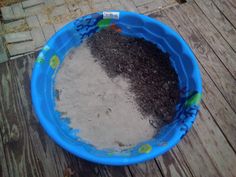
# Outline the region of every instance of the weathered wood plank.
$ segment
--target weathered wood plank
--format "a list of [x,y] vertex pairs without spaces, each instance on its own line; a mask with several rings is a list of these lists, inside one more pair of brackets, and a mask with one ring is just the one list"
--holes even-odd
[[227,139],[230,143],[231,145],[234,149],[236,152],[236,135],[235,137],[236,131],[236,119],[235,121],[236,114],[225,100],[221,93],[220,92],[216,87],[213,82],[202,67],[200,67],[202,75],[203,88],[204,98],[203,96],[203,101],[209,111],[214,118],[217,123]]
[[[236,54],[229,45],[215,28],[206,17],[199,8],[194,2],[190,2],[184,4],[180,6],[189,18],[192,23],[199,31],[204,38],[208,43],[225,66],[231,73],[234,77],[236,80]],[[236,14],[236,9],[235,12]]]
[[193,126],[198,134],[201,140],[204,144],[206,146],[204,146],[209,155],[212,159],[216,166],[219,170],[223,174],[227,176],[235,176],[236,172],[235,166],[234,164],[236,160],[236,154],[234,150],[230,147],[223,134],[218,128],[216,123],[212,120],[212,116],[207,109],[205,103],[201,104],[202,108],[202,111],[200,111],[199,121],[196,121],[196,124]]
[[57,31],[63,27],[64,25],[68,23],[68,20],[67,20],[70,13],[69,9],[68,9],[67,5],[61,5],[63,6],[59,6],[55,8],[54,8],[50,14],[50,19],[53,24],[56,31]]
[[161,1],[153,1],[147,4],[145,4],[141,6],[138,7],[138,11],[143,14],[147,14],[159,9],[164,5],[166,4],[164,0],[159,0]]
[[99,3],[106,2],[108,0],[91,0],[91,3]]
[[138,10],[134,3],[132,2],[134,1],[120,1],[122,6],[124,6],[125,9],[129,11],[137,12]]
[[181,153],[177,147],[174,147],[172,150],[157,158],[156,159],[157,162],[163,175],[166,177],[172,176],[175,177],[191,177],[193,176],[190,171],[188,165],[183,157]]
[[93,4],[93,7],[91,11],[90,9],[90,12],[95,11],[100,11],[107,10],[111,8],[111,6],[110,2],[100,2],[102,3]]
[[45,8],[44,4],[39,4],[39,5],[28,8],[25,9],[25,15],[26,17],[30,16],[34,16],[35,14],[35,16],[41,13],[45,13]]
[[112,4],[112,9],[117,10],[125,10],[125,8],[120,4],[115,5],[113,6]]
[[[189,168],[194,176],[202,176],[202,172],[204,172],[204,176],[225,176],[225,174],[228,176],[234,176],[235,172],[233,168],[235,157],[235,153],[228,143],[218,126],[215,122],[213,118],[206,108],[202,106],[201,113],[194,126],[184,139],[180,142],[178,146],[182,155],[187,163]],[[206,72],[202,72],[204,87],[208,89],[206,92],[204,89],[204,95],[203,99],[210,107],[218,121],[223,125],[227,127],[223,129],[224,132],[229,129],[227,135],[231,138],[231,142],[235,141],[234,134],[235,136],[235,122],[233,125],[229,122],[234,122],[235,114],[229,106],[225,101],[221,94],[210,79]],[[182,23],[178,23],[178,25],[174,25],[173,21],[166,19],[166,16],[162,17],[160,13],[153,14],[159,19],[163,21],[169,25],[175,27],[179,30],[179,25],[182,25]],[[227,116],[221,114],[223,111]],[[228,163],[223,165],[222,164],[223,162]],[[178,17],[181,15],[177,13]],[[221,117],[228,117],[225,119]],[[215,105],[215,111],[214,108],[214,104]]]
[[4,29],[6,32],[10,31],[14,31],[14,29],[16,29],[20,27],[21,26],[25,25],[26,23],[25,19],[21,19],[19,20],[7,23],[4,23],[3,25]]
[[14,16],[11,6],[4,6],[6,7],[1,7],[1,11],[3,19],[4,20],[9,20],[14,19]]
[[236,156],[235,153],[229,145],[221,132],[213,120],[212,116],[210,115],[205,106],[202,103],[202,108],[199,114],[198,118],[194,124],[191,130],[178,146],[181,150],[181,152],[185,157],[189,164],[193,174],[197,176],[201,176],[204,171],[204,176],[229,176],[234,177],[236,173],[236,168],[235,170],[234,164],[236,160]]
[[131,175],[128,169],[128,167],[118,167],[110,166],[100,165],[98,166],[99,170],[99,175],[97,176],[102,177],[131,177]]
[[66,4],[70,12],[74,12],[81,7],[79,5],[76,1],[71,1],[70,3],[70,1],[66,1]]
[[[202,76],[203,88],[204,98],[204,102],[212,115],[213,115],[217,123],[224,132],[224,133],[226,137],[234,148],[235,150],[236,148],[236,137],[234,136],[236,133],[236,123],[235,119],[236,115],[235,113],[230,106],[225,100],[221,93],[217,88],[209,76],[204,69],[200,66]],[[174,24],[162,13],[161,15],[159,12],[159,16],[156,17],[173,28],[175,28]],[[158,15],[157,12],[156,15]]]
[[0,63],[6,62],[8,59],[7,52],[6,54],[5,42],[4,42],[2,37],[0,35]]
[[[0,166],[0,176],[4,177],[8,177],[9,175],[7,166],[6,161],[5,154],[3,146],[3,142],[1,132],[0,133],[0,157],[1,161]],[[0,113],[0,117],[2,117],[1,112]],[[0,123],[1,125],[1,121]]]
[[22,54],[33,51],[35,48],[34,46],[34,42],[32,41],[25,41],[27,42],[14,43],[10,44],[6,44],[8,51],[10,55],[10,56],[14,56],[17,55]]
[[45,3],[44,2],[44,0],[27,0],[22,2],[23,8],[27,8],[41,4]]
[[52,13],[51,11],[50,16],[54,17],[52,16],[58,16],[62,15],[69,14],[69,10],[67,6],[68,5],[63,5],[53,8]]
[[114,7],[121,6],[121,5],[120,1],[114,0],[109,0],[110,4],[111,2],[112,7]]
[[[223,174],[219,172],[219,171],[214,165],[211,161],[211,159],[207,153],[206,153],[204,148],[201,142],[198,137],[197,133],[192,129],[184,139],[179,143],[178,147],[180,147],[181,153],[185,158],[188,163],[190,169],[192,174],[195,176],[203,176],[203,172],[204,174],[204,176],[218,177],[222,177],[224,175]],[[193,140],[194,139],[193,143],[191,140]]]
[[222,63],[210,47],[206,41],[199,32],[190,21],[184,14],[181,9],[180,6],[176,6],[165,10],[165,12],[179,32],[188,43],[192,49],[199,61],[212,79],[219,89],[223,94],[234,110],[235,112],[236,110],[236,106],[235,91],[236,81]]
[[12,5],[11,6],[13,13],[15,17],[15,19],[24,18],[25,17],[25,13],[22,6],[22,5],[21,1],[20,3],[16,3]]
[[29,17],[28,18],[27,16],[26,21],[30,28],[35,28],[40,27],[40,24],[38,20],[37,16],[31,16]]
[[[51,6],[49,7],[55,6],[55,1],[53,0],[45,0],[45,5],[47,6]],[[71,0],[66,0],[69,1]]]
[[92,11],[92,9],[89,5],[85,4],[81,5],[80,4],[80,9],[82,13],[82,15],[86,15],[87,14],[91,11]]
[[[175,169],[169,168],[170,170],[167,176],[171,176],[169,174],[175,174],[175,170],[180,174],[177,170],[180,169],[183,174],[186,170],[186,174],[182,176],[190,176],[188,173],[188,169],[190,169],[190,173],[196,176],[203,176],[202,172],[204,171],[204,176],[221,176],[221,174],[217,174],[217,169],[211,159],[208,154],[204,153],[206,148],[199,144],[200,140],[194,137],[199,134],[195,130],[191,130],[187,135],[180,143],[178,146],[180,150],[180,153],[175,148],[170,152],[177,153],[176,159],[180,159],[178,158],[181,157],[178,164],[182,164],[187,163],[185,167],[181,168],[181,165],[176,165]],[[235,122],[234,120],[235,114],[229,106],[219,91],[209,77],[205,71],[202,71],[203,84],[204,90],[204,95],[203,99],[212,112],[215,117],[215,119],[219,122],[223,129],[227,136],[235,146],[235,137],[234,135],[236,130],[234,126],[236,124],[229,124]],[[172,21],[168,18],[164,12],[158,12],[151,15],[160,20],[175,29],[175,26]],[[161,168],[164,169],[168,167],[168,161],[163,165],[161,165]],[[182,146],[184,139],[187,139],[190,141],[184,143]],[[211,117],[211,121],[214,125],[214,121]],[[216,125],[217,132],[219,132],[219,129]],[[228,146],[226,140],[224,143]],[[173,162],[173,160],[169,160],[169,162]],[[194,136],[192,132],[195,132]],[[205,134],[206,137],[209,134]],[[182,162],[181,159],[185,159]],[[204,107],[200,109],[205,109]],[[200,122],[203,124],[205,122]],[[197,131],[202,131],[201,129]],[[205,119],[205,116],[202,117]],[[218,164],[221,162],[217,162]]]
[[0,63],[2,63],[8,60],[8,58],[6,50],[5,41],[3,40],[2,33],[4,33],[3,27],[1,21],[0,23]]
[[196,3],[201,9],[207,17],[212,23],[215,27],[222,35],[225,39],[231,46],[234,50],[235,52],[236,50],[236,30],[230,23],[223,15],[211,0],[194,0]]
[[[224,134],[228,140],[234,148],[236,151],[236,135],[235,137],[236,131],[236,121],[235,119],[236,115],[235,113],[230,106],[226,101],[222,94],[217,88],[207,73],[202,67],[200,64],[201,76],[202,74],[203,90],[204,95],[203,98],[203,102],[206,104],[207,108],[213,116],[217,123],[223,131]],[[162,11],[152,14],[153,17],[156,18],[165,23],[174,29],[176,29],[174,25]]]
[[[0,111],[2,114],[1,118],[0,130],[3,137],[3,143],[4,149],[6,156],[6,162],[9,169],[9,176],[16,177],[31,175],[31,176],[35,176],[39,174],[39,172],[36,168],[34,171],[31,167],[37,163],[32,156],[32,153],[28,150],[32,148],[29,142],[29,138],[26,136],[24,136],[27,130],[27,126],[25,121],[21,121],[23,111],[21,110],[22,106],[20,101],[17,97],[20,91],[17,89],[15,79],[14,81],[10,72],[10,68],[8,63],[1,64],[0,77],[1,82],[0,89],[1,100],[0,105]],[[26,166],[30,163],[31,165]]]
[[65,4],[65,0],[53,0],[55,1],[55,5],[58,6]]
[[133,0],[134,4],[137,6],[143,6],[141,5],[147,4],[153,1],[154,0]]
[[236,1],[230,0],[214,0],[213,2],[221,11],[233,25],[236,29],[236,7],[235,5]]
[[[166,4],[175,4],[176,2],[176,1],[179,3],[181,2],[181,0],[165,0]],[[183,2],[184,0],[182,0]],[[180,2],[178,2],[178,1],[180,1]]]
[[129,166],[130,171],[133,177],[162,177],[162,175],[155,161],[156,160],[151,160],[149,161],[148,161],[144,163],[140,163],[136,165],[133,165]]
[[20,42],[25,41],[32,40],[32,39],[31,35],[29,31],[24,31],[26,32],[9,33],[4,35],[6,42],[9,43]]
[[37,49],[43,46],[45,42],[45,36],[43,34],[42,29],[38,20],[37,16],[29,16],[31,17],[27,17],[26,20],[28,25],[31,29],[31,35],[33,39],[34,45],[34,49]]
[[96,165],[80,159],[68,153],[54,143],[46,134],[34,116],[32,110],[30,91],[30,77],[33,62],[36,57],[35,55],[30,55],[29,58],[23,57],[23,58],[6,63],[0,65],[0,111],[1,114],[0,119],[0,132],[3,136],[3,146],[6,158],[5,162],[9,168],[9,176],[14,177],[33,177],[37,176],[42,177],[52,177],[65,176],[66,172],[69,168],[73,171],[75,176],[85,177],[89,176],[94,177],[98,176],[98,168]]
[[47,15],[45,14],[38,14],[38,18],[43,32],[46,39],[47,41],[55,32],[55,30],[52,24],[49,23],[49,19]]

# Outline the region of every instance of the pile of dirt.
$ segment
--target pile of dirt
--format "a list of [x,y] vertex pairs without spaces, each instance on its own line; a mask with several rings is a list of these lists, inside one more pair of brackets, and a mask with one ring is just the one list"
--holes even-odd
[[[169,123],[173,115],[175,106],[179,100],[178,77],[174,69],[172,68],[168,54],[163,52],[155,45],[143,39],[134,38],[123,36],[112,30],[107,29],[97,33],[88,39],[88,45],[90,46],[92,54],[97,58],[99,63],[111,78],[118,76],[118,75],[128,79],[131,85],[130,91],[134,93],[136,101],[142,114],[146,116],[151,116]],[[158,126],[156,124],[154,121],[154,126]]]

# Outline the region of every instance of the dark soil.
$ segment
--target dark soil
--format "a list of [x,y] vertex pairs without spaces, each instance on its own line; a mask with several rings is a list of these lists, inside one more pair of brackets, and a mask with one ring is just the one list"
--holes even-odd
[[175,71],[170,64],[169,56],[167,53],[163,53],[156,45],[143,39],[134,38],[123,36],[116,32],[108,29],[99,32],[89,38],[87,42],[89,47],[91,48],[92,53],[98,60],[98,61],[110,77],[122,76],[126,78],[130,81],[131,86],[130,90],[134,93],[136,101],[139,107],[140,112],[145,116],[151,116],[156,119],[149,121],[155,127],[159,126],[160,122],[166,123],[171,121],[175,110],[175,107],[179,99],[178,77]]

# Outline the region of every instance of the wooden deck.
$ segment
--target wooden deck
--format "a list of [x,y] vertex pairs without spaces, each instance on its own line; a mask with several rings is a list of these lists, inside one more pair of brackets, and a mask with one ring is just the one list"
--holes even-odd
[[122,167],[116,167],[99,165],[88,162],[76,157],[65,151],[54,143],[46,134],[37,120],[32,110],[32,106],[30,92],[30,82],[32,65],[36,57],[35,53],[13,60],[0,64],[0,177],[68,177],[72,176],[81,177],[168,177],[236,177],[236,62],[236,0],[193,0],[186,3],[155,12],[149,15],[167,24],[178,31],[191,47],[198,60],[202,75],[203,83],[203,99],[198,117],[191,130],[176,147],[162,156],[152,160],[140,164]]

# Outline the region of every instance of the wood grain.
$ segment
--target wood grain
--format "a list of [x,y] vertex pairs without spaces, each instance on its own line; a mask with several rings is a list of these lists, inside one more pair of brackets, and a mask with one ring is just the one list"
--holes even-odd
[[[236,78],[236,54],[225,40],[210,22],[195,3],[196,2],[190,2],[184,4],[180,6],[192,23],[197,29],[199,31],[206,41],[216,54],[224,65],[230,72],[233,76],[235,80]],[[236,9],[235,12],[236,14]]]
[[213,120],[212,116],[210,115],[205,106],[202,103],[202,108],[199,114],[198,118],[194,124],[193,128],[191,130],[187,135],[178,145],[181,150],[181,152],[186,158],[193,174],[196,176],[200,176],[204,174],[204,176],[229,176],[234,177],[236,173],[236,168],[235,170],[234,164],[236,160],[236,156],[235,153],[229,145],[221,132]]
[[235,111],[236,111],[236,101],[235,97],[236,93],[235,87],[236,85],[236,81],[225,67],[205,40],[200,33],[194,26],[191,22],[184,14],[180,6],[176,6],[165,10],[165,12],[178,31],[190,46],[192,49],[194,53],[203,67],[207,72],[211,78]]
[[133,165],[129,166],[130,171],[133,177],[162,177],[162,175],[159,169],[158,168],[156,163],[155,160],[151,160],[149,161],[144,163],[140,163],[136,165]]
[[[15,79],[10,72],[9,63],[5,63],[1,65],[1,73],[0,77],[1,83],[0,89],[1,101],[0,111],[2,115],[1,118],[1,123],[0,128],[3,140],[3,145],[6,157],[6,162],[9,169],[9,176],[29,176],[27,175],[36,176],[40,176],[40,171],[37,169],[33,170],[32,166],[37,166],[37,162],[32,154],[33,152],[29,150],[33,148],[29,142],[29,136],[26,136],[28,133],[26,122],[24,118],[21,99],[19,99],[19,90],[15,81]],[[26,164],[33,164],[31,166]]]
[[3,26],[0,20],[0,64],[1,63],[2,63],[8,60],[8,58],[6,50],[5,41],[3,40],[3,36],[1,34],[3,34]]
[[[203,101],[210,113],[214,118],[214,119],[224,134],[226,138],[235,150],[236,150],[236,135],[235,137],[236,131],[236,121],[235,119],[236,115],[234,111],[225,99],[220,91],[216,86],[205,70],[202,66],[203,65],[199,65],[200,67],[202,79],[203,87]],[[159,12],[157,12],[151,15],[151,16],[156,18],[165,23],[171,27],[177,30],[174,25],[171,21],[163,11]]]
[[123,167],[109,166],[99,165],[99,177],[129,177],[133,176],[131,175],[129,170],[128,167]]
[[[203,102],[206,103],[209,108],[202,106],[201,112],[199,117],[191,130],[184,139],[177,145],[181,155],[183,155],[189,169],[194,176],[202,176],[204,171],[204,176],[223,176],[227,173],[227,176],[234,176],[236,173],[233,167],[234,162],[235,158],[235,152],[232,148],[228,143],[224,135],[229,139],[231,143],[235,146],[235,122],[234,118],[236,117],[234,112],[225,100],[208,75],[205,70],[201,66],[203,81],[204,93]],[[152,15],[152,16],[157,18],[169,25],[174,27],[174,28],[178,29],[184,24],[178,21],[178,25],[174,25],[173,20],[168,19],[164,12],[159,12]],[[182,33],[181,33],[184,38],[186,35]],[[181,14],[177,14],[179,19]],[[211,110],[212,114],[207,109]],[[217,120],[218,124],[214,121]],[[214,120],[212,116],[212,115],[214,115]],[[198,55],[195,53],[196,57]],[[217,126],[220,125],[220,128]],[[223,146],[227,145],[227,147]],[[173,152],[174,150],[170,151]],[[228,163],[224,164],[221,163]]]
[[178,177],[191,177],[193,176],[190,170],[189,169],[187,162],[179,150],[177,146],[173,148],[172,149],[172,150],[157,158],[156,159],[157,162],[161,170],[163,175],[169,177],[169,176]]
[[[8,172],[8,168],[7,167],[5,154],[3,146],[3,142],[1,132],[0,133],[0,160],[1,158],[0,167],[0,176],[2,177],[6,177],[4,176],[8,177],[9,176]],[[2,117],[1,112],[0,113],[0,117]]]
[[[32,110],[30,91],[30,79],[32,64],[36,56],[31,54],[29,57],[25,57],[6,63],[0,64],[0,82],[1,80],[0,89],[0,134],[2,134],[3,143],[0,140],[0,149],[4,149],[0,154],[4,157],[3,151],[5,154],[6,159],[1,165],[1,173],[6,174],[6,165],[9,170],[9,175],[4,175],[4,176],[18,177],[37,176],[54,177],[63,176],[66,170],[69,168],[75,173],[75,176],[85,177],[90,176],[96,177],[100,173],[99,166],[80,159],[63,150],[58,146],[48,137],[35,117]],[[113,170],[109,167],[105,167],[111,176],[116,176],[117,170]],[[118,175],[124,177],[128,176],[127,171],[118,170],[120,175]],[[106,176],[105,173],[99,176]]]
[[153,1],[151,2],[138,7],[138,11],[143,14],[147,14],[159,9],[167,3],[163,0],[159,0],[157,1]]
[[181,153],[185,158],[187,162],[193,176],[202,176],[217,177],[221,177],[223,176],[220,172],[215,166],[208,154],[206,152],[197,134],[194,130],[195,129],[191,129],[191,130],[183,140],[179,143],[178,147],[180,148],[181,152]]
[[203,99],[203,103],[204,103],[218,125],[222,131],[226,138],[234,149],[236,152],[236,118],[235,120],[236,114],[230,106],[226,101],[220,92],[216,87],[213,82],[202,67],[200,67],[201,73],[202,73],[203,91],[204,96]]
[[236,1],[230,0],[215,0],[213,1],[212,1],[220,10],[232,24],[236,29]]
[[7,43],[13,43],[27,41],[32,40],[32,39],[31,35],[29,31],[23,31],[25,32],[10,33],[4,35],[5,39]]
[[215,27],[222,35],[225,39],[231,46],[234,50],[235,52],[236,50],[236,30],[232,25],[225,17],[221,12],[215,5],[212,0],[194,0],[196,3],[207,17]]

